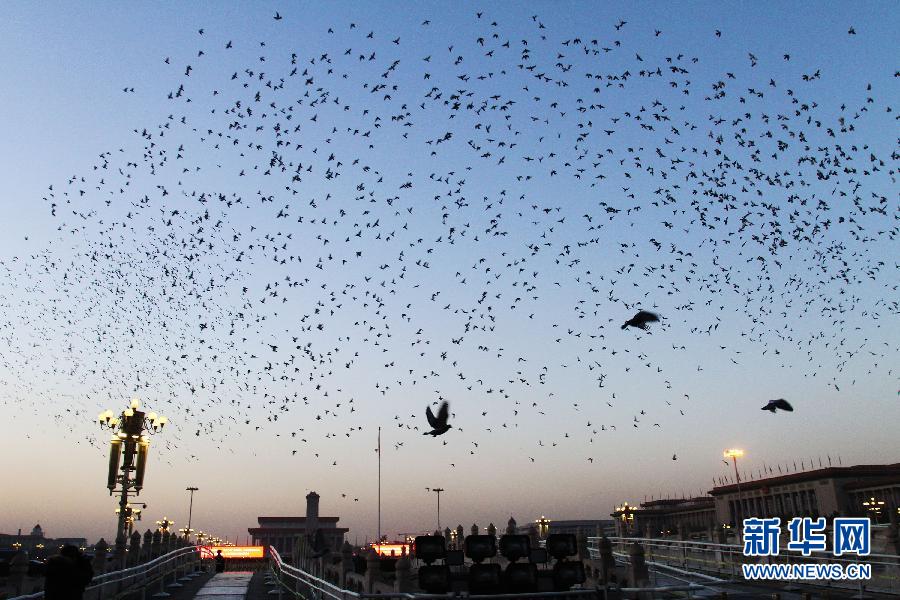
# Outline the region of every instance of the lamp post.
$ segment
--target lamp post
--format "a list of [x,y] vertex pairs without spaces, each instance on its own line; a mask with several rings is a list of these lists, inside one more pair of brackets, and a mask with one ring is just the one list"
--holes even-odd
[[161,520],[157,520],[156,522],[158,529],[161,533],[167,533],[170,527],[176,523],[174,521],[170,520],[166,517]]
[[739,473],[737,467],[737,458],[744,456],[744,450],[737,448],[726,449],[723,453],[725,459],[731,458],[733,462],[738,492],[738,500],[737,504],[738,510],[735,511],[735,531],[741,531],[740,524],[740,520],[738,517],[738,511],[740,511],[740,516],[743,517],[744,513],[742,502],[741,483]]
[[[125,517],[126,529],[126,538],[131,536],[134,524],[136,521],[141,520],[142,510],[147,507],[146,503],[133,504],[129,503],[126,507],[125,511],[126,513]],[[118,516],[121,511],[121,507],[117,507],[115,512]]]
[[154,411],[148,414],[140,410],[141,404],[138,399],[132,399],[131,403],[117,418],[111,410],[106,410],[97,417],[101,428],[110,429],[113,433],[110,446],[107,486],[111,495],[117,491],[120,495],[116,539],[116,556],[121,568],[125,568],[126,552],[126,540],[125,536],[127,521],[129,491],[134,490],[135,495],[139,495],[143,486],[149,449],[149,434],[160,432],[168,421],[166,417],[160,417]]
[[626,500],[623,504],[615,507],[615,514],[619,515],[622,523],[622,528],[624,533],[624,537],[626,537],[632,533],[632,528],[634,521],[634,517],[635,507],[629,505],[629,504]]
[[443,488],[438,487],[434,488],[430,488],[430,491],[437,493],[437,528],[439,532],[441,530],[440,523],[440,493],[446,490]]
[[190,486],[185,489],[190,492],[189,514],[188,518],[187,531],[185,534],[186,541],[190,542],[190,535],[192,531],[191,529],[192,511],[193,495],[196,490],[197,492],[199,488],[192,486]]
[[551,521],[542,515],[543,516],[535,521],[538,526],[538,534],[541,539],[545,539],[549,532],[549,528]]

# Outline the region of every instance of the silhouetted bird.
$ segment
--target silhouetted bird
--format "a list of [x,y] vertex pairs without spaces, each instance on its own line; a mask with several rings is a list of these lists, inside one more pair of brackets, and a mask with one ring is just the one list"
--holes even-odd
[[630,326],[647,330],[647,324],[653,322],[659,322],[659,316],[651,312],[641,310],[635,316],[625,322],[621,327],[623,330]]
[[440,406],[437,417],[434,415],[430,406],[426,408],[426,415],[428,422],[432,429],[433,430],[422,434],[425,435],[439,436],[447,432],[452,427],[447,423],[449,416],[449,407],[447,402],[445,401]]
[[774,400],[770,400],[761,410],[767,410],[772,412],[773,414],[779,409],[786,411],[792,412],[793,408],[791,404],[784,399],[778,399]]

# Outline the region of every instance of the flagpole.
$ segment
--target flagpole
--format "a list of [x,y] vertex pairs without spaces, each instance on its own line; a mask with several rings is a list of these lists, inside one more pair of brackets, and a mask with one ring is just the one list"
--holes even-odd
[[381,426],[378,429],[378,497],[377,501],[378,505],[378,525],[377,523],[378,535],[377,542],[380,547],[382,537],[381,532]]

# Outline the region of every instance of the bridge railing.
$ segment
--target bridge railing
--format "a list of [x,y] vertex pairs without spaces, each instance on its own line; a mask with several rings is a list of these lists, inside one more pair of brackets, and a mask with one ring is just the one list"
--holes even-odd
[[[377,593],[365,593],[344,589],[285,562],[274,548],[269,548],[272,584],[278,587],[272,593],[277,591],[280,598],[286,597],[308,600],[358,600],[369,599],[390,600],[444,600],[455,597],[467,600],[607,600],[615,598],[630,597],[650,598],[655,597],[667,597],[676,593],[691,598],[695,592],[709,592],[709,585],[688,582],[682,585],[671,585],[652,587],[619,587],[614,585],[564,591],[482,595],[478,594],[467,594],[463,596],[443,594],[431,594],[420,592],[393,592],[383,590]],[[715,579],[716,587],[727,586],[735,582]]]
[[271,571],[279,590],[283,590],[297,597],[320,600],[326,599],[337,600],[344,600],[360,598],[361,594],[348,590],[343,589],[325,580],[315,576],[301,569],[284,562],[279,553],[273,546],[269,550]]
[[[187,545],[142,564],[129,568],[96,575],[84,593],[84,600],[113,600],[127,594],[142,590],[163,592],[166,587],[179,587],[178,579],[198,570],[200,563],[199,547]],[[14,596],[9,600],[36,600],[44,598],[44,591],[28,595]]]
[[[743,580],[742,564],[839,564],[845,567],[852,564],[865,564],[871,566],[872,578],[862,584],[867,590],[900,595],[900,557],[886,554],[871,554],[867,556],[835,556],[830,553],[814,553],[808,557],[797,551],[784,550],[777,556],[758,557],[744,556],[742,545],[689,540],[623,537],[609,537],[615,556],[621,560],[628,560],[628,546],[636,542],[643,548],[646,562],[650,565],[663,565],[683,570],[723,576],[733,580]],[[858,589],[861,582],[848,580],[819,580],[818,585],[844,589]],[[589,537],[587,543],[591,558],[598,560],[600,537]]]

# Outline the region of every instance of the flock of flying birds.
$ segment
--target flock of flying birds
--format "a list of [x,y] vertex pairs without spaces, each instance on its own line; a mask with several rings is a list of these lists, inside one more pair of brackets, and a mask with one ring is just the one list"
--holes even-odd
[[[58,242],[32,255],[2,262],[0,357],[11,376],[0,389],[6,402],[31,408],[36,397],[59,403],[54,384],[73,389],[69,412],[84,417],[136,393],[181,427],[161,443],[192,452],[193,439],[264,429],[284,439],[285,453],[338,464],[328,446],[393,425],[397,452],[419,431],[472,457],[487,434],[517,436],[530,460],[574,437],[597,449],[617,426],[642,435],[687,415],[690,384],[703,376],[706,343],[737,366],[750,351],[840,390],[844,368],[889,374],[897,343],[866,337],[898,313],[895,253],[898,225],[896,140],[876,136],[897,123],[892,105],[879,91],[898,73],[883,72],[864,89],[847,89],[844,101],[822,91],[828,65],[808,71],[792,67],[792,53],[759,49],[737,64],[719,66],[728,33],[712,29],[696,56],[657,29],[643,30],[623,20],[580,33],[555,30],[537,15],[513,27],[478,11],[450,45],[427,33],[440,24],[426,19],[410,44],[402,32],[374,31],[356,22],[326,25],[316,47],[199,29],[192,56],[161,56],[172,85],[161,91],[124,81],[123,93],[158,98],[159,119],[135,126],[133,141],[100,155],[84,172],[48,186],[43,199],[58,225]],[[540,419],[570,410],[566,434],[552,443],[516,431],[522,418]],[[588,396],[570,400],[548,391],[561,379],[577,382]],[[629,390],[637,375],[660,392],[657,400],[637,400]],[[289,28],[298,15],[275,13],[273,27]],[[794,410],[783,398],[763,410]],[[99,446],[95,431],[84,429],[83,439]]]

